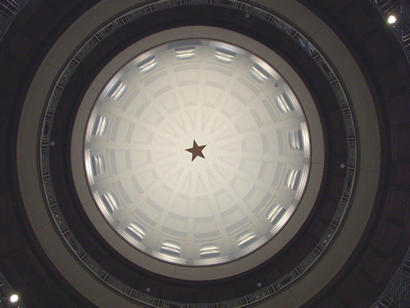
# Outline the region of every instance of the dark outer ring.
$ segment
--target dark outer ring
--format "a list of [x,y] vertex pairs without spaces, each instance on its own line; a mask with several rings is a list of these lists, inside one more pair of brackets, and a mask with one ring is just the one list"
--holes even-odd
[[[166,16],[167,20],[181,16],[186,17],[171,25],[166,20],[166,24],[155,26],[145,23],[150,31],[141,31],[141,25],[136,33],[126,34],[127,25],[120,29],[115,36],[110,36],[82,61],[77,70],[65,86],[55,115],[51,138],[46,139],[56,141],[56,146],[50,148],[50,173],[53,179],[57,200],[73,234],[80,234],[80,245],[88,248],[87,254],[101,264],[106,272],[121,279],[135,289],[143,290],[149,285],[154,296],[171,300],[195,302],[227,300],[239,294],[244,295],[256,289],[256,283],[260,281],[265,285],[276,282],[275,291],[287,286],[300,269],[295,267],[301,262],[308,252],[313,250],[330,222],[337,204],[337,198],[341,195],[345,173],[338,166],[342,162],[351,167],[353,165],[345,162],[346,152],[345,135],[343,129],[343,121],[334,94],[328,85],[317,67],[304,52],[300,50],[295,42],[281,32],[274,33],[275,40],[272,40],[272,33],[247,29],[245,25],[258,29],[263,23],[253,18],[249,19],[239,12],[224,12],[220,7],[217,11],[210,7],[209,12],[203,7],[196,7],[196,13],[194,8],[187,8],[188,12],[184,12],[183,8],[161,12],[149,16],[150,20],[157,22]],[[97,70],[96,66],[100,68],[107,62],[107,58],[126,47],[131,43],[146,35],[163,29],[167,26],[172,27],[189,24],[198,24],[201,15],[210,18],[201,24],[217,26],[226,25],[226,16],[235,21],[231,28],[241,32],[263,42],[283,56],[287,54],[292,56],[285,57],[301,75],[306,82],[315,81],[309,85],[325,116],[321,119],[327,119],[325,126],[328,134],[327,143],[334,153],[329,154],[327,164],[328,169],[321,202],[317,205],[316,212],[323,212],[311,216],[312,218],[294,242],[289,244],[283,251],[258,268],[241,275],[245,283],[235,283],[233,278],[201,283],[182,282],[171,279],[159,278],[131,264],[120,257],[104,242],[88,221],[77,200],[71,200],[71,192],[75,190],[70,175],[69,159],[67,159],[69,134],[74,118],[67,122],[67,115],[76,113],[72,102],[78,103],[91,79],[84,79],[84,76],[94,76]],[[292,275],[281,276],[280,274],[293,270]],[[75,98],[65,95],[67,94],[81,93]],[[111,262],[113,258],[120,259],[118,263]],[[315,72],[314,77],[308,75],[308,72]],[[136,278],[136,273],[143,273],[141,277]],[[103,251],[98,248],[97,243],[103,246]],[[232,293],[226,292],[228,284]],[[222,21],[218,20],[218,12],[222,17]],[[101,62],[99,57],[103,52],[104,56]],[[271,43],[281,43],[280,47]],[[130,23],[128,31],[133,30]],[[188,287],[190,290],[189,294],[185,293]],[[200,292],[193,291],[200,287]],[[116,40],[122,42],[119,46]],[[67,157],[63,161],[60,157]],[[87,234],[93,235],[87,238]],[[171,281],[172,287],[168,286]]]

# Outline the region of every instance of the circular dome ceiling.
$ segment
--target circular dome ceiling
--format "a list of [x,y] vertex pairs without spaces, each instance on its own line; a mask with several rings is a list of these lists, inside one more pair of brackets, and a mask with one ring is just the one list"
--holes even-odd
[[[340,273],[362,236],[373,207],[378,178],[378,129],[373,102],[368,86],[353,57],[328,26],[297,1],[275,2],[254,3],[217,1],[167,1],[145,3],[101,1],[66,31],[50,50],[30,85],[20,119],[17,143],[18,175],[25,211],[42,248],[65,279],[96,306],[112,307],[219,306],[242,307],[252,305],[267,307],[301,306],[318,294]],[[218,230],[217,236],[200,239],[196,235],[200,217],[216,218],[200,227],[200,231]],[[229,153],[222,148],[223,134],[230,135],[233,150]],[[195,187],[186,186],[190,174]],[[217,199],[219,192],[232,198]],[[231,75],[223,73],[222,68],[231,68]],[[190,205],[183,211],[181,199]],[[276,226],[275,215],[284,221]],[[167,191],[172,196],[161,203]],[[211,131],[220,132],[221,136],[212,136]],[[206,183],[200,187],[199,177]]]
[[183,39],[160,45],[136,57],[116,72],[103,89],[92,110],[86,128],[84,148],[84,157],[88,183],[96,205],[113,229],[134,247],[156,258],[173,263],[189,265],[213,265],[231,261],[254,251],[280,231],[297,207],[304,190],[310,166],[310,141],[305,117],[296,96],[282,76],[270,65],[259,57],[237,46],[216,40],[202,39]]

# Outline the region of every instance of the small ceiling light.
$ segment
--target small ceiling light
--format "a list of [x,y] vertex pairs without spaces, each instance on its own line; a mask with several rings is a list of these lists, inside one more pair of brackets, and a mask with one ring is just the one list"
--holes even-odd
[[20,297],[16,294],[12,294],[9,299],[10,302],[13,303],[14,303],[18,302],[19,298]]
[[387,23],[391,25],[395,24],[397,21],[397,17],[394,15],[389,15],[387,19]]

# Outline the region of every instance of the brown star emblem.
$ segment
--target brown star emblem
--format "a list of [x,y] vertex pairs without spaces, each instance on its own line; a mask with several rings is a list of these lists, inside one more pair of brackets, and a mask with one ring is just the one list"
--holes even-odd
[[205,157],[202,152],[206,145],[198,146],[198,145],[194,139],[193,143],[193,147],[192,148],[184,149],[187,151],[191,153],[192,153],[192,160],[193,162],[195,158],[199,156],[205,159]]

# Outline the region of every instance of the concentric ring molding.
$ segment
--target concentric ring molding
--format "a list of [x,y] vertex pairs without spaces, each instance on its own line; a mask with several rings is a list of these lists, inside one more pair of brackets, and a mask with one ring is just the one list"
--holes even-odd
[[[305,302],[324,287],[337,273],[350,255],[360,238],[372,209],[377,188],[380,163],[380,146],[377,120],[370,92],[362,73],[349,52],[338,37],[319,19],[307,9],[295,1],[257,1],[283,16],[304,31],[334,65],[348,92],[355,114],[360,141],[360,173],[357,180],[356,191],[349,213],[344,223],[344,227],[339,233],[332,246],[316,265],[314,269],[297,281],[287,290],[270,299],[264,306],[295,307]],[[19,183],[26,211],[35,233],[46,253],[65,278],[81,293],[96,305],[108,307],[131,307],[135,305],[100,284],[75,261],[56,233],[43,201],[37,165],[37,141],[31,137],[33,132],[39,132],[38,125],[41,115],[41,107],[46,101],[49,89],[63,62],[69,55],[73,46],[77,46],[94,29],[115,13],[135,4],[135,1],[103,1],[88,11],[67,30],[46,57],[35,76],[27,96],[20,121],[17,150]]]
[[[250,269],[265,261],[275,254],[289,242],[301,227],[309,214],[313,206],[320,187],[324,164],[324,151],[322,127],[312,97],[303,82],[294,70],[278,55],[263,45],[248,37],[232,31],[220,28],[199,26],[192,26],[172,29],[157,33],[141,40],[124,50],[105,66],[93,81],[82,102],[78,111],[73,130],[71,146],[71,156],[74,181],[78,195],[89,218],[102,236],[115,250],[134,263],[159,274],[181,279],[198,280],[218,279],[235,275]],[[266,244],[246,257],[221,265],[211,265],[204,267],[191,267],[174,265],[162,262],[136,250],[128,244],[113,230],[102,216],[95,203],[89,190],[84,168],[83,159],[84,147],[78,140],[84,140],[85,127],[92,107],[106,84],[113,74],[136,56],[155,46],[168,42],[185,38],[203,38],[219,40],[233,44],[240,47],[245,46],[272,66],[282,75],[294,92],[304,111],[310,131],[312,152],[311,159],[312,168],[308,177],[307,186],[296,211],[280,232]]]

